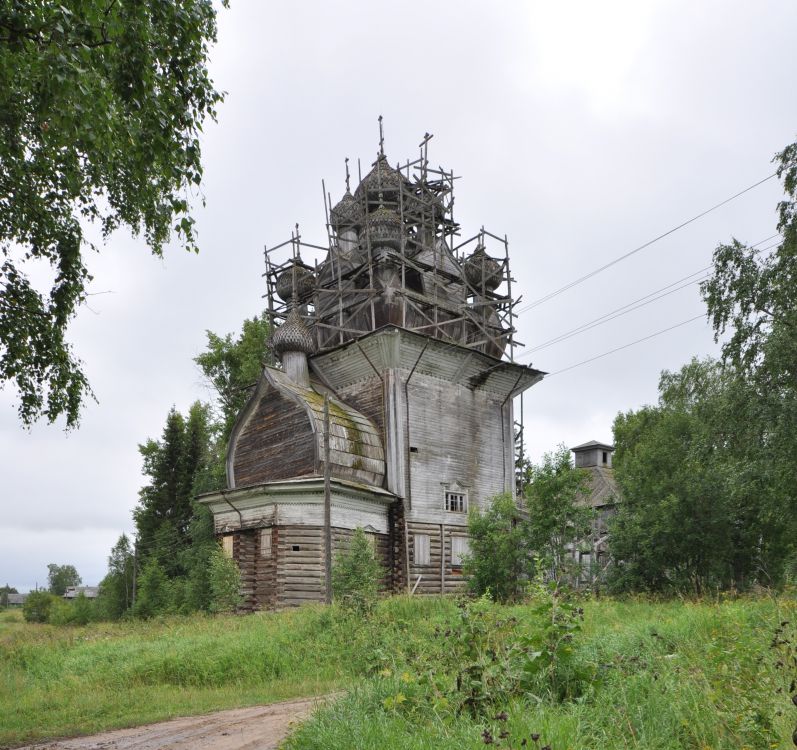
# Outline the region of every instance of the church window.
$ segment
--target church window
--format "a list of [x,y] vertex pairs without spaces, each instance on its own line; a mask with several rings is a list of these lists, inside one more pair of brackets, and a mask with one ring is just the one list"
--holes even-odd
[[445,491],[445,511],[464,513],[467,512],[467,494],[463,492]]

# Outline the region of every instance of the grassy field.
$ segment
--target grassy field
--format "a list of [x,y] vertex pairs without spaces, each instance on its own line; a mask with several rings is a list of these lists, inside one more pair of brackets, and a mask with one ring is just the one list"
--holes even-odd
[[[144,623],[97,624],[74,628],[26,625],[15,613],[0,613],[0,747],[51,737],[92,733],[103,729],[347,688],[348,695],[315,715],[289,741],[290,750],[321,748],[477,748],[489,743],[507,748],[550,746],[554,750],[600,748],[770,750],[790,747],[797,714],[787,694],[790,664],[776,665],[794,656],[785,640],[797,617],[794,599],[747,598],[719,603],[583,601],[584,618],[558,668],[567,672],[566,681],[546,693],[547,677],[534,686],[502,693],[489,685],[504,685],[520,651],[514,647],[540,626],[540,614],[531,606],[489,609],[483,622],[451,600],[395,598],[382,602],[374,616],[365,619],[318,607],[245,617],[191,618]],[[473,670],[458,671],[457,660],[485,660],[484,693],[478,710],[463,710],[456,681]],[[474,656],[471,640],[483,641],[485,648]]]

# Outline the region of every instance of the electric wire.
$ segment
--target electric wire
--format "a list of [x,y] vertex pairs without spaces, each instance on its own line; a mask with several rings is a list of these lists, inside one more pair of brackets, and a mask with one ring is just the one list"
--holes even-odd
[[555,376],[584,365],[648,340],[688,324],[706,316],[705,312],[701,314],[646,336],[582,361],[556,371],[546,375],[546,379]]
[[[580,325],[530,348],[518,355],[515,359],[522,359],[537,351],[547,348],[603,324],[632,312],[690,286],[701,282],[710,276],[706,272],[713,268],[713,264],[710,264],[646,295]],[[750,246],[752,248],[757,248],[764,243],[780,235],[776,233]],[[778,245],[779,241],[771,245],[757,250],[756,254],[764,252]],[[705,274],[699,278],[691,281],[686,281],[699,274]],[[676,288],[671,288],[682,282],[687,282]]]
[[516,314],[521,314],[538,306],[550,300],[628,258],[705,216],[777,176],[777,171],[689,219],[618,257],[607,263],[522,307]]
[[649,299],[644,298],[636,304],[631,303],[608,314],[559,336],[527,350],[515,358],[519,359],[531,355],[531,354],[559,343],[630,313],[677,292],[699,283],[708,278],[710,274],[704,274],[698,278]]

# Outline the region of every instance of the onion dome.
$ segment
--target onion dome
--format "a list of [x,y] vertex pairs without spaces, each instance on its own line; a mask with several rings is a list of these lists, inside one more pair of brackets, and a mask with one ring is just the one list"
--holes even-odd
[[398,192],[401,184],[406,181],[399,171],[390,166],[384,154],[380,154],[372,170],[365,176],[355,192],[354,197],[360,199],[364,192],[369,195],[374,195],[381,193],[387,201],[398,202]]
[[309,355],[315,351],[315,343],[313,337],[299,313],[296,307],[292,307],[285,320],[275,331],[271,338],[271,349],[279,356],[286,352],[302,352]]
[[501,263],[486,254],[484,246],[480,244],[469,258],[464,262],[463,269],[466,280],[472,288],[482,291],[493,291],[501,284],[503,277]]
[[295,273],[295,286],[299,301],[303,300],[311,295],[314,287],[314,273],[297,258],[278,275],[276,279],[276,291],[281,300],[289,302],[293,299],[294,279]]
[[362,209],[359,201],[354,198],[348,188],[341,200],[331,209],[330,216],[331,222],[336,231],[339,231],[353,228],[358,229],[363,225]]
[[367,230],[371,248],[386,247],[394,249],[400,249],[402,228],[400,218],[396,212],[380,203],[379,207],[367,215]]
[[409,215],[420,216],[422,221],[427,221],[430,219],[436,223],[440,223],[445,217],[447,212],[441,196],[438,195],[428,190],[423,190],[416,187],[415,191],[407,194],[404,198],[404,204],[405,217]]

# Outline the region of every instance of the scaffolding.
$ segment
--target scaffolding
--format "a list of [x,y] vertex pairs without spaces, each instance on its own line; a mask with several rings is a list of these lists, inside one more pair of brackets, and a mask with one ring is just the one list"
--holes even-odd
[[[348,162],[346,158],[346,189],[343,199],[335,205],[322,180],[327,240],[327,245],[305,243],[297,224],[286,242],[264,249],[267,310],[272,331],[295,305],[312,331],[319,351],[328,350],[390,324],[511,361],[515,360],[515,306],[522,301],[513,299],[508,240],[483,228],[463,242],[454,214],[454,171],[431,167],[427,156],[431,134],[424,134],[417,159],[392,168],[385,157],[381,118],[379,152],[370,172],[364,178],[358,161],[358,187],[351,193]],[[322,256],[311,265],[301,258]]]

